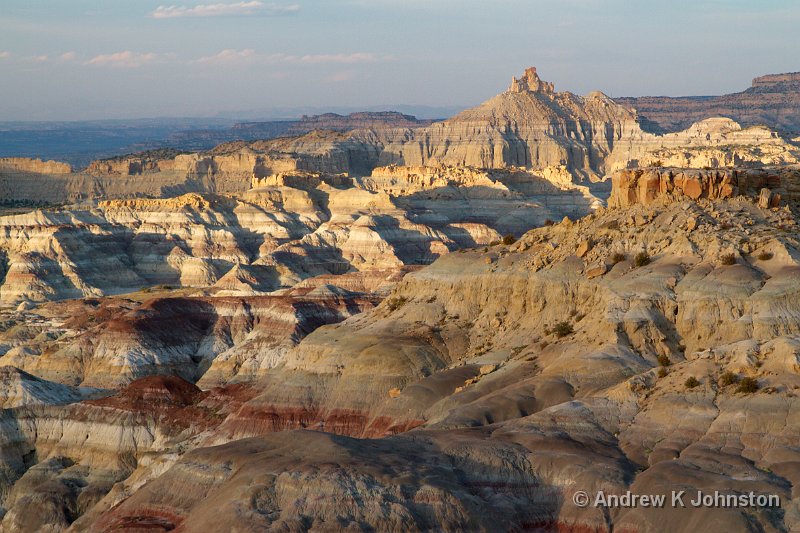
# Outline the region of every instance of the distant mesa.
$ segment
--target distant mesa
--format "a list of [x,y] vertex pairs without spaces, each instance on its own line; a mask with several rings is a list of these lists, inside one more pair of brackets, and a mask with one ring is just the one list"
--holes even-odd
[[697,96],[675,97],[654,96],[618,98],[617,102],[630,108],[635,108],[643,119],[643,125],[651,131],[658,133],[679,131],[688,127],[695,122],[709,117],[722,116],[730,118],[738,122],[743,126],[764,125],[788,134],[800,135],[800,72],[760,76],[754,79],[751,87],[741,92],[718,96]]

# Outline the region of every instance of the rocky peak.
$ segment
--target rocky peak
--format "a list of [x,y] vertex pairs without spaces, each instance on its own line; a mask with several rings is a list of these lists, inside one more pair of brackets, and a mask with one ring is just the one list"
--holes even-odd
[[519,93],[524,92],[532,92],[550,94],[554,93],[554,84],[551,82],[545,82],[538,76],[536,67],[528,67],[521,78],[512,78],[512,82],[508,92],[515,92]]

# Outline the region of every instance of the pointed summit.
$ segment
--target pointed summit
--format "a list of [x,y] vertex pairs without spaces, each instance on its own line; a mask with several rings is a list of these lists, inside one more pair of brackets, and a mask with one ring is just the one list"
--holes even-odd
[[554,93],[554,86],[552,82],[546,82],[540,79],[537,73],[536,67],[528,67],[525,71],[522,78],[512,78],[512,83],[509,89],[509,92],[515,92],[519,93],[524,92],[532,92],[550,94]]

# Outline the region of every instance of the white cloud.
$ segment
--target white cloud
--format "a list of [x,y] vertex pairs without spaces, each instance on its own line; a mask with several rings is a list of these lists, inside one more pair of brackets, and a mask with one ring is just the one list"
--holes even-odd
[[193,7],[177,6],[160,6],[149,14],[150,18],[161,19],[188,17],[240,16],[260,14],[270,16],[284,15],[298,12],[301,7],[297,4],[286,4],[266,3],[258,0],[229,3],[201,4]]
[[37,56],[32,56],[30,59],[35,62],[45,62],[49,59],[47,55],[39,55]]
[[256,52],[252,49],[245,49],[241,50],[229,49],[225,49],[217,54],[210,56],[202,57],[192,62],[194,63],[203,64],[231,64],[248,62],[254,58]]
[[154,53],[136,53],[129,51],[118,52],[118,53],[98,55],[86,62],[87,65],[104,66],[124,68],[136,68],[152,62],[158,58],[158,55]]
[[11,53],[7,51],[0,51],[0,59],[6,59],[11,57]]
[[73,61],[77,58],[77,54],[73,51],[69,51],[69,52],[64,53],[58,58],[62,61]]
[[[202,57],[191,62],[198,64],[240,64],[248,62],[256,62],[266,64],[348,64],[374,62],[381,59],[373,53],[330,54],[295,55],[282,53],[260,54],[252,49],[226,49],[214,55]],[[391,58],[387,57],[383,59],[390,60]]]

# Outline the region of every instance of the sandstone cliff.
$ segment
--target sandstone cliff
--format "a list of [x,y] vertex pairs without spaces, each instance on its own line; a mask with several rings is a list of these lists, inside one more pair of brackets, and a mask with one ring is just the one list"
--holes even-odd
[[[764,530],[792,530],[800,521],[794,485],[798,482],[796,404],[798,337],[796,276],[800,254],[795,210],[759,208],[750,198],[733,200],[664,202],[605,210],[576,222],[567,221],[530,232],[514,244],[446,255],[431,266],[407,276],[381,306],[337,324],[316,329],[215,423],[191,418],[201,393],[187,389],[187,400],[175,401],[169,420],[185,420],[173,430],[150,429],[159,444],[137,437],[137,467],[109,468],[118,484],[113,490],[89,478],[96,495],[81,509],[75,528],[133,530],[143,524],[164,529],[271,528],[323,529],[330,525],[387,530],[429,529],[450,530],[531,528],[592,531],[623,530],[679,530],[739,531],[756,525]],[[12,417],[27,428],[37,419],[37,466],[26,470],[23,459],[9,477],[9,523],[17,524],[25,509],[22,488],[42,500],[49,491],[31,482],[37,475],[60,481],[65,466],[52,467],[54,453],[74,457],[76,466],[88,464],[90,455],[69,449],[70,429],[54,447],[48,419],[87,420],[86,406],[82,404]],[[584,509],[571,504],[574,491],[668,495],[671,490],[773,494],[780,496],[783,510],[714,508],[702,509]],[[6,440],[18,443],[20,457],[31,448],[32,436],[6,425]],[[120,405],[133,414],[127,391],[118,398],[91,403],[93,407]],[[180,441],[199,447],[182,457]],[[177,433],[192,419],[197,429]],[[108,416],[98,410],[88,424]],[[55,518],[43,512],[38,524]]]
[[[4,267],[0,274],[0,302],[10,306],[23,302],[118,294],[160,285],[167,285],[252,294],[289,287],[309,277],[359,271],[402,269],[406,265],[429,263],[440,255],[459,248],[492,242],[509,233],[520,234],[548,220],[583,216],[601,203],[588,189],[576,187],[556,170],[540,176],[521,170],[486,171],[446,167],[410,169],[379,168],[368,179],[293,170],[263,177],[242,171],[239,175],[257,188],[240,194],[188,194],[166,199],[106,200],[91,208],[39,211],[0,218],[0,249]],[[214,165],[231,175],[238,169],[266,163],[257,152],[236,150],[231,154],[212,155]],[[171,162],[200,163],[195,156],[179,156]],[[115,180],[143,179],[147,174]]]
[[637,204],[650,204],[660,201],[679,201],[683,199],[723,199],[732,198],[740,195],[758,199],[767,190],[768,197],[777,207],[783,202],[800,200],[800,168],[783,168],[706,170],[692,169],[645,168],[647,169],[623,170],[615,173],[612,179],[612,192],[607,204],[612,207],[625,207]]
[[[555,92],[553,83],[540,80],[535,68],[529,68],[522,78],[514,78],[509,90],[450,119],[424,126],[406,117],[365,115],[347,117],[323,116],[308,122],[337,131],[313,130],[304,134],[267,140],[228,142],[204,153],[176,154],[164,150],[93,162],[84,172],[71,173],[65,165],[20,160],[0,166],[0,200],[7,202],[40,202],[57,204],[111,198],[174,196],[188,192],[233,193],[247,191],[253,179],[300,171],[331,175],[370,176],[378,166],[468,166],[485,169],[522,168],[541,175],[566,170],[570,182],[597,182],[620,168],[656,165],[698,168],[789,164],[798,163],[798,147],[762,125],[743,128],[733,120],[716,117],[689,123],[683,131],[661,135],[643,131],[637,112],[622,106],[598,91],[583,97],[567,92]],[[776,84],[791,83],[786,80],[764,80],[757,90]]]
[[568,93],[555,93],[552,83],[542,82],[534,69],[528,69],[521,81],[515,78],[509,90],[472,109],[463,112],[450,119],[423,129],[415,130],[410,138],[398,140],[387,144],[381,156],[381,163],[398,163],[408,165],[434,165],[439,164],[466,165],[485,168],[516,166],[540,170],[554,166],[565,166],[579,177],[595,179],[604,174],[604,160],[611,152],[616,141],[629,135],[631,130],[637,130],[636,115],[597,91],[584,98]]

